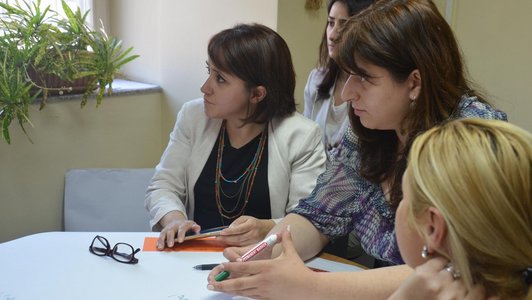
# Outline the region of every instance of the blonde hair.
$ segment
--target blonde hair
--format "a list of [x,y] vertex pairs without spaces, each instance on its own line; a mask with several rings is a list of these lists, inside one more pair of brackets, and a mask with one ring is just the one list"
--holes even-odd
[[502,121],[475,119],[460,119],[443,124],[425,132],[416,139],[410,151],[408,167],[406,174],[410,180],[412,196],[409,212],[409,221],[415,228],[416,216],[429,207],[435,207],[442,213],[447,225],[446,243],[452,261],[461,274],[466,286],[471,287],[473,283],[484,286],[488,294],[503,297],[523,297],[532,298],[532,288],[525,284],[522,273],[527,267],[532,267],[532,134],[514,125]]

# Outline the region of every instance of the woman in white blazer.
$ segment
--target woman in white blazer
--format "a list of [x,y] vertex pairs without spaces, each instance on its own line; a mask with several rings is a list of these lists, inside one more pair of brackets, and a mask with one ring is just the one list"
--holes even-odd
[[201,88],[205,98],[186,102],[179,113],[169,142],[148,188],[145,204],[151,215],[151,225],[154,230],[161,230],[158,248],[173,247],[175,241],[182,242],[187,232],[227,225],[232,225],[223,231],[219,239],[231,245],[246,245],[260,240],[275,224],[275,219],[280,219],[296,205],[299,199],[309,195],[314,188],[317,177],[325,168],[325,153],[321,143],[322,135],[319,126],[296,112],[294,96],[295,76],[289,50],[283,39],[272,30],[262,25],[253,24],[236,26],[218,33],[209,41],[207,68],[209,76]]

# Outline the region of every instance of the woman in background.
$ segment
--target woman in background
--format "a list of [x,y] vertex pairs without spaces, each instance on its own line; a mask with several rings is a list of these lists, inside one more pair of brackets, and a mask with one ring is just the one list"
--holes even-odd
[[375,0],[330,0],[327,7],[328,14],[327,23],[325,28],[320,46],[319,57],[319,67],[311,71],[304,91],[304,115],[318,123],[323,131],[323,141],[328,159],[332,156],[340,144],[341,139],[349,125],[348,114],[348,104],[341,99],[341,91],[349,74],[342,70],[337,63],[339,49],[338,40],[338,34],[344,24],[349,17],[359,12],[372,4]]
[[289,49],[285,42],[277,33],[263,25],[247,25],[243,24],[223,31],[215,35],[209,42],[207,68],[209,76],[201,88],[205,98],[186,102],[179,113],[169,142],[148,188],[145,204],[150,213],[152,228],[161,230],[157,248],[172,247],[175,241],[182,242],[187,232],[229,225],[222,233],[220,240],[231,245],[247,245],[261,240],[274,225],[274,219],[281,218],[296,205],[299,199],[308,196],[315,185],[317,176],[324,170],[325,156],[321,141],[322,136],[318,125],[295,112],[294,90],[295,86],[295,76]]
[[514,125],[494,120],[464,119],[451,122],[435,128],[416,138],[409,155],[409,163],[403,178],[403,198],[397,211],[396,228],[398,243],[405,262],[416,270],[390,299],[484,299],[490,297],[504,299],[532,299],[532,134]]
[[[349,126],[348,109],[347,103],[340,98],[341,91],[349,74],[340,68],[337,62],[339,49],[338,39],[340,31],[349,17],[354,15],[371,5],[375,0],[329,0],[327,7],[328,15],[319,50],[319,66],[311,71],[304,91],[304,115],[318,123],[323,133],[323,144],[329,161],[337,151],[341,140],[346,130]],[[354,232],[350,234],[330,245],[324,250],[330,253],[350,259],[360,256],[363,252]]]

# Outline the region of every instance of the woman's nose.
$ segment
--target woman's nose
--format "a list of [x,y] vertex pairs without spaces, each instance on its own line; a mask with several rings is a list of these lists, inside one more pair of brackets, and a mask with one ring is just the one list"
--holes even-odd
[[209,94],[210,88],[208,88],[208,84],[209,78],[207,78],[200,88],[200,91],[205,94]]
[[341,96],[342,101],[346,102],[350,102],[358,100],[358,93],[356,87],[356,80],[355,80],[353,75],[349,75],[342,89]]
[[331,33],[329,33],[328,39],[333,42],[336,40],[336,33],[335,35],[334,30],[332,30]]
[[338,26],[335,25],[332,29],[329,34],[329,40],[334,42],[335,41],[337,40],[338,36],[339,29]]

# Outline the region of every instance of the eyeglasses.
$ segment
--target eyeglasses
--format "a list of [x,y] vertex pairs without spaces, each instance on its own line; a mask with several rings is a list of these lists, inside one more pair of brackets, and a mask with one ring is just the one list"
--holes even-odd
[[117,261],[122,263],[133,264],[138,263],[138,259],[133,256],[140,251],[140,248],[135,249],[129,244],[120,242],[120,243],[115,244],[112,250],[107,239],[104,237],[97,235],[93,240],[89,248],[90,252],[98,256],[107,256],[111,257]]

